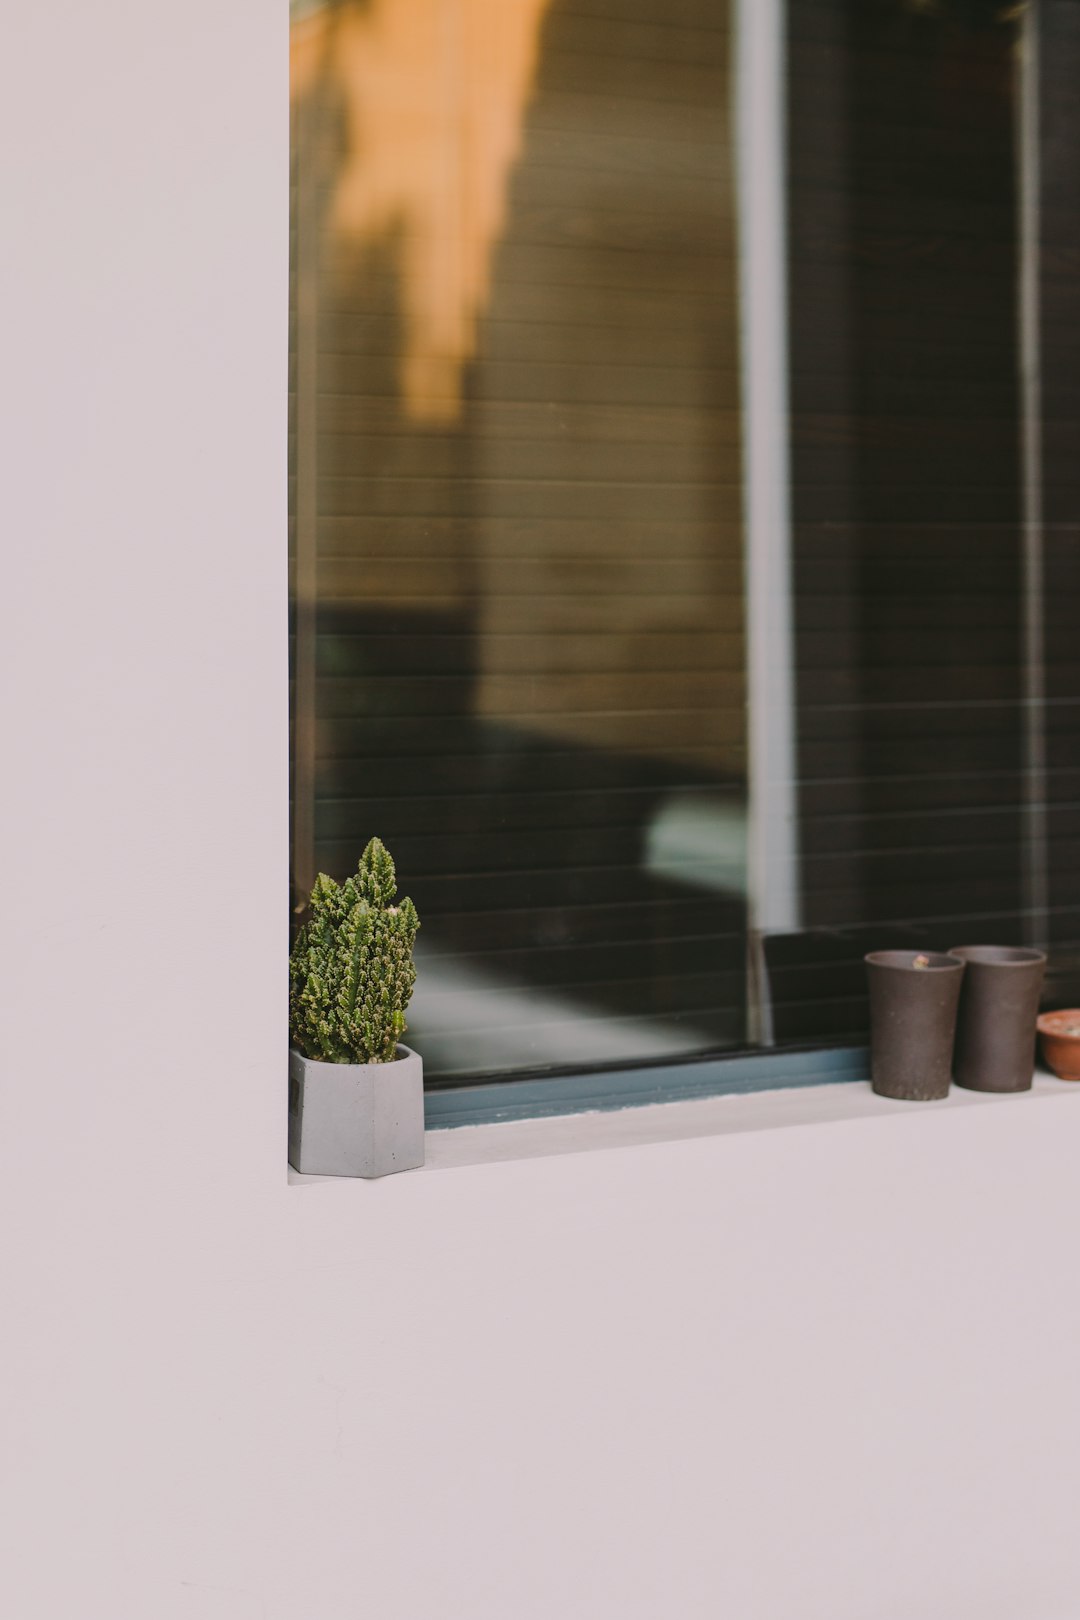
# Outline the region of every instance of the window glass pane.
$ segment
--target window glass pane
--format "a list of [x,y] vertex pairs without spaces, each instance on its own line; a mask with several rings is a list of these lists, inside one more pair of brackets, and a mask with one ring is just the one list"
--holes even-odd
[[1071,0],[1012,6],[984,0],[424,0],[317,0],[293,9],[292,496],[295,902],[320,868],[343,877],[372,833],[388,842],[424,919],[411,1026],[429,1081],[673,1059],[768,1045],[858,1044],[866,1040],[865,950],[991,943],[1049,945],[1048,1004],[1080,1003],[1079,482],[1076,475],[1080,8]]
[[423,919],[411,1029],[430,1077],[649,1059],[745,1045],[745,720],[739,428],[727,6],[714,0],[356,0],[307,8],[294,17],[294,566],[296,573],[296,880],[302,894],[316,867],[344,876],[373,832],[387,841]]
[[1038,30],[1038,52],[1029,78],[1035,87],[1030,117],[1035,216],[1030,220],[1035,376],[1030,380],[1036,403],[1037,518],[1042,579],[1036,600],[1043,646],[1035,677],[1044,702],[1038,714],[1036,772],[1029,772],[1029,835],[1043,844],[1034,850],[1036,869],[1042,854],[1045,902],[1044,937],[1050,947],[1051,1005],[1080,1006],[1080,556],[1080,254],[1080,9],[1073,0],[1041,0],[1038,9],[1029,5],[1029,28]]
[[1005,7],[980,0],[789,0],[788,24],[790,348],[800,836],[804,934],[769,941],[777,1032],[782,1039],[857,1039],[867,1027],[861,951],[894,943],[943,948],[969,942],[1055,944],[1049,994],[1076,1000],[1077,898],[1073,872],[1077,666],[1059,627],[1075,624],[1077,532],[1058,525],[1057,492],[1075,468],[1075,322],[1062,273],[1075,239],[1076,127],[1068,127],[1077,59],[1076,5]]

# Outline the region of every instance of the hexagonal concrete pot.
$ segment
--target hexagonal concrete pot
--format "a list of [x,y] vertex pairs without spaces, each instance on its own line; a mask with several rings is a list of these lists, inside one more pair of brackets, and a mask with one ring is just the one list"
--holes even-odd
[[424,1110],[422,1058],[410,1049],[399,1044],[395,1062],[358,1065],[321,1062],[308,1059],[292,1048],[289,1055],[289,1163],[300,1173],[372,1179],[424,1164]]

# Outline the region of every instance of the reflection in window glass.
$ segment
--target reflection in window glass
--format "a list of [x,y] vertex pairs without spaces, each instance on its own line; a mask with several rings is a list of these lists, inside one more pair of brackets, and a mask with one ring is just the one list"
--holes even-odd
[[387,841],[424,920],[410,1027],[430,1077],[644,1060],[745,1045],[745,762],[739,427],[727,7],[709,0],[350,0],[294,14],[293,506],[295,598],[294,877],[301,895],[317,868],[343,876],[372,832]]
[[[1052,945],[1048,998],[1075,1005],[1080,993],[1075,842],[1077,778],[1076,530],[1062,523],[1076,487],[1075,276],[1078,130],[1073,108],[1080,37],[1074,0],[1012,7],[985,0],[788,0],[789,225],[792,494],[803,935],[769,941],[776,1031],[779,1038],[857,1039],[866,1029],[862,949],[895,944],[944,949],[969,942]],[[1069,622],[1072,652],[1057,628]]]
[[[319,868],[343,876],[372,832],[389,841],[424,919],[412,1030],[431,1079],[651,1061],[767,1044],[861,1044],[867,1023],[863,951],[985,942],[1050,946],[1049,1005],[1080,1003],[1079,535],[1076,399],[1080,12],[1075,0],[737,0],[317,0],[294,10],[293,270],[294,900]],[[776,137],[764,161],[731,135],[759,125]]]

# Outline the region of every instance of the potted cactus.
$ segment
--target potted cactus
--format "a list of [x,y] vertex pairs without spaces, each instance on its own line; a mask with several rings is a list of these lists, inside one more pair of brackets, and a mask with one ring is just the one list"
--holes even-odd
[[290,966],[289,1162],[302,1173],[372,1178],[422,1165],[425,1154],[422,1058],[400,1043],[416,975],[412,954],[420,919],[410,898],[395,903],[396,878],[393,860],[381,841],[373,837],[362,854],[356,874],[342,885],[320,873],[311,894],[309,918],[295,940]]

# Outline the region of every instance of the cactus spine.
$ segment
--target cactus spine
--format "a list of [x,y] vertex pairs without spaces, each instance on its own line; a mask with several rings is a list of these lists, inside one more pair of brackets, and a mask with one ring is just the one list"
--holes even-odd
[[356,875],[340,885],[323,873],[318,876],[310,897],[310,917],[295,941],[290,960],[290,1031],[297,1048],[311,1060],[356,1064],[389,1062],[395,1058],[397,1042],[406,1029],[405,1015],[417,974],[411,957],[420,919],[409,897],[394,905],[396,882],[394,862],[382,842],[374,837],[363,851]]

